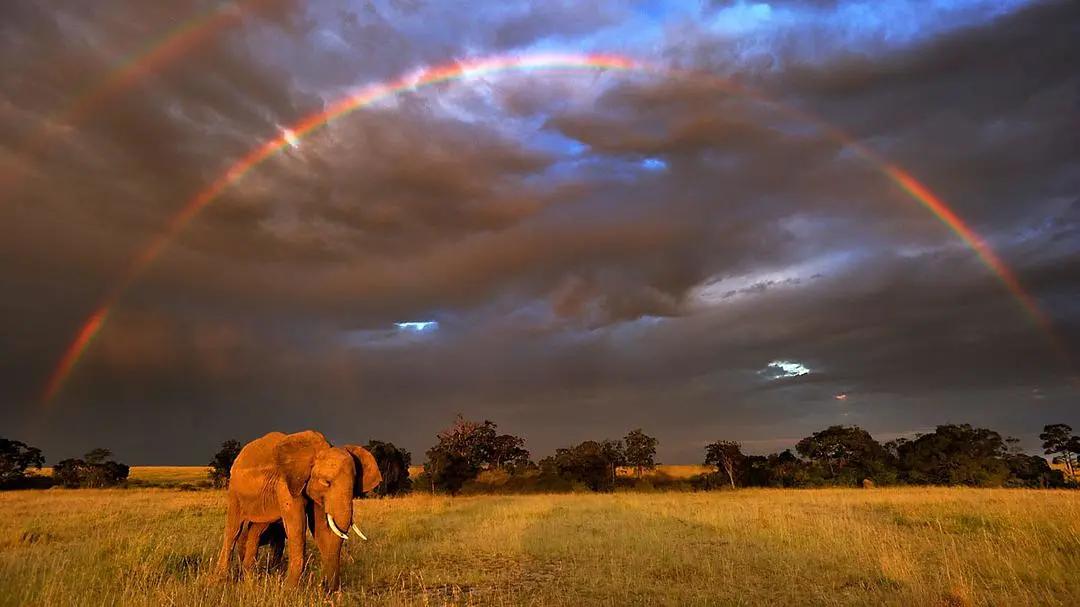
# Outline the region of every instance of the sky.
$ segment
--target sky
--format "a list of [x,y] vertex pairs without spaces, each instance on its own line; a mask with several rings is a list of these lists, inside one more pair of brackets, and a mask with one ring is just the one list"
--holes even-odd
[[[334,443],[386,439],[421,454],[455,415],[492,420],[504,431],[524,436],[535,458],[586,439],[615,438],[638,426],[658,438],[661,462],[696,463],[708,441],[736,438],[753,454],[781,449],[830,424],[860,425],[882,440],[931,430],[936,424],[970,422],[1016,436],[1032,451],[1044,424],[1080,422],[1080,22],[1080,4],[1065,0],[778,0],[774,2],[641,0],[452,2],[327,0],[146,1],[7,0],[0,5],[0,433],[42,448],[50,463],[104,445],[129,464],[202,464],[225,439],[249,440],[272,430],[321,429]],[[405,90],[299,137],[223,190],[134,277],[128,270],[184,206],[249,152],[361,87],[450,62],[541,53],[618,55],[659,67],[650,71],[553,69],[491,73]],[[858,152],[861,148],[905,170],[945,201],[1009,267],[1050,323],[1044,327],[964,241]],[[73,340],[104,300],[113,305],[52,399],[42,395]]]

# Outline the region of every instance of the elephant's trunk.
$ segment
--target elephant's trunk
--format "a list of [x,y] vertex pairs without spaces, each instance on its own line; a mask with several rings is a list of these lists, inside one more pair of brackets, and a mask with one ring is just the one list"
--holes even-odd
[[326,515],[327,521],[331,531],[344,540],[348,540],[348,535],[340,530],[336,524],[330,512],[327,512]]

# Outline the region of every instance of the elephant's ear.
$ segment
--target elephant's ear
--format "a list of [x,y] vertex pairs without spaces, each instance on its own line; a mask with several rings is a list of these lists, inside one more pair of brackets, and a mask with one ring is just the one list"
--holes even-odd
[[277,471],[285,481],[291,495],[298,496],[303,490],[310,477],[316,455],[320,451],[331,448],[329,443],[322,434],[312,431],[306,431],[285,436],[277,445],[274,450],[274,458]]
[[375,458],[369,450],[355,445],[345,445],[345,449],[353,456],[357,471],[357,481],[354,487],[354,494],[358,496],[363,493],[369,492],[375,489],[382,481],[382,476]]

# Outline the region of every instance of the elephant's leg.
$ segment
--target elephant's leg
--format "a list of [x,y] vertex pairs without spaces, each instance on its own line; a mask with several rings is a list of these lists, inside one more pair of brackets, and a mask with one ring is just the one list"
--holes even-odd
[[240,531],[235,542],[235,547],[241,562],[241,566],[243,563],[244,553],[248,535],[248,531],[250,527],[250,523],[242,523],[241,526]]
[[234,544],[241,531],[242,523],[238,507],[234,500],[230,498],[227,510],[227,514],[223,537],[223,545],[218,557],[217,568],[217,576],[222,579],[227,579],[228,577],[232,552]]
[[306,526],[303,500],[294,498],[282,506],[283,521],[287,538],[288,556],[288,565],[286,581],[287,585],[294,587],[298,585],[303,570]]
[[343,540],[331,531],[327,522],[325,511],[316,505],[314,515],[313,535],[320,552],[321,561],[325,587],[328,592],[334,592],[340,588],[340,556]]
[[264,534],[266,541],[270,548],[270,554],[268,567],[271,569],[277,569],[282,563],[286,537],[285,536],[284,526],[280,522],[272,523]]
[[260,543],[260,537],[269,525],[269,523],[249,523],[241,534],[239,544],[241,548],[241,563],[243,571],[248,575],[253,570],[256,562],[258,547]]

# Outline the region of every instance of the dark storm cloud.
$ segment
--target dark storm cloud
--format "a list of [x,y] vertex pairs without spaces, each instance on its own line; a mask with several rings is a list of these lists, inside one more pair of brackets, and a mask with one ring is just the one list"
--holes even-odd
[[[1028,437],[1040,424],[1069,419],[1068,369],[993,275],[944,227],[836,139],[701,79],[524,75],[426,88],[350,115],[270,159],[237,183],[199,217],[126,295],[51,410],[34,401],[63,347],[132,257],[187,200],[254,146],[341,95],[344,88],[459,55],[601,38],[631,19],[628,6],[536,3],[463,11],[428,3],[340,4],[330,1],[254,14],[110,102],[82,125],[53,125],[64,134],[31,159],[4,143],[0,161],[21,170],[15,196],[0,203],[0,271],[6,286],[0,316],[6,417],[53,460],[103,443],[137,463],[199,463],[220,440],[313,425],[342,440],[390,439],[421,453],[436,430],[459,411],[527,436],[536,455],[572,441],[618,435],[640,425],[660,436],[665,462],[697,461],[702,442],[725,436],[772,449],[830,423],[857,423],[885,436],[946,421],[974,421]],[[823,116],[916,173],[973,222],[1054,316],[1062,342],[1080,345],[1078,253],[1075,42],[1080,16],[1074,4],[1048,2],[897,47],[855,55],[832,46],[804,61],[800,30],[775,32],[768,62],[704,28],[665,28],[660,53],[670,61],[752,82],[780,100]],[[179,9],[128,3],[98,15],[70,5],[16,2],[5,6],[0,124],[6,142],[21,140],[127,49],[101,46],[167,29]],[[807,366],[806,375],[782,377],[761,372],[778,359]],[[404,320],[440,322],[430,334],[413,335],[393,327]],[[813,2],[823,12],[843,3]]]
[[[981,216],[1002,212],[1001,223],[1018,220],[1031,204],[1076,187],[1078,176],[1074,169],[1080,148],[1080,131],[1076,128],[1080,106],[1080,78],[1074,67],[1080,59],[1080,49],[1075,41],[1080,33],[1080,10],[1075,3],[1047,2],[1013,16],[999,18],[996,26],[963,31],[910,52],[876,60],[854,57],[826,67],[792,66],[777,84],[810,101],[826,115],[852,127],[858,133],[887,140],[889,155],[917,169],[930,183],[941,183],[942,192],[967,215]],[[992,197],[992,205],[980,202]]]

